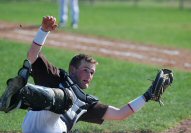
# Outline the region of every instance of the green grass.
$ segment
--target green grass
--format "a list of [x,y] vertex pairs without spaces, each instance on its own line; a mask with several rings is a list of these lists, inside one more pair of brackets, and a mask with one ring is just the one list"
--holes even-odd
[[[191,85],[190,78],[191,80],[191,73],[182,72],[180,71],[174,70],[175,79],[173,84],[165,93],[163,97],[165,105],[166,106],[160,107],[158,103],[153,102],[149,102],[144,108],[133,116],[126,120],[122,121],[116,121],[106,122],[100,126],[101,125],[91,124],[81,122],[76,125],[75,129],[85,132],[108,132],[143,131],[157,131],[155,132],[162,131],[176,125],[180,121],[191,117],[191,110],[190,112],[191,104],[191,89],[189,88]],[[148,79],[152,79],[154,78],[158,68],[155,66],[149,66],[138,64],[117,60],[95,56],[95,57],[99,62],[96,73],[95,78],[87,92],[98,97],[102,103],[112,105],[117,107],[121,107],[126,104],[131,100],[143,94],[147,89],[151,83]],[[1,68],[0,79],[0,92],[1,94],[6,86],[5,83],[7,79],[16,75],[17,74],[17,70],[21,67],[22,63],[26,56],[27,50],[29,49],[29,45],[20,44],[4,40],[0,40],[0,57],[2,57],[0,63]],[[0,112],[0,131],[20,131],[22,122],[27,111],[18,110],[7,114]],[[43,50],[48,59],[54,64],[59,67],[67,69],[68,63],[70,59],[75,53],[60,49],[56,48],[44,47]]]
[[[90,10],[88,6],[84,10],[84,15],[86,11],[87,12],[85,17],[82,16],[82,21],[85,20],[84,22],[81,22],[81,28],[79,32],[85,33],[96,34],[100,36],[104,36],[121,40],[125,40],[145,44],[154,44],[162,46],[175,47],[180,47],[191,48],[190,42],[191,40],[190,36],[191,32],[191,25],[189,22],[191,18],[189,15],[191,11],[181,11],[177,9],[159,8],[135,7],[124,5],[114,5],[110,6],[101,6],[91,7],[94,9]],[[87,19],[92,17],[92,19]],[[82,12],[83,14],[83,9]]]
[[[109,2],[103,3],[98,2],[93,5],[87,3],[81,2],[80,5],[80,22],[78,30],[72,30],[70,26],[70,20],[68,26],[64,31],[70,32],[74,32],[87,35],[92,35],[126,41],[143,44],[144,45],[151,44],[161,46],[184,48],[191,49],[191,44],[190,46],[191,38],[191,25],[190,23],[191,19],[189,7],[180,11],[178,7],[170,6],[169,7],[163,6],[157,6],[146,4],[142,4],[135,6],[131,3],[122,2],[108,3]],[[29,1],[25,2],[24,1],[20,2],[2,2],[0,5],[0,12],[3,12],[0,15],[1,20],[13,22],[21,24],[27,24],[40,25],[42,16],[47,15],[51,15],[56,16],[59,22],[59,8],[58,3],[49,1],[43,2]]]

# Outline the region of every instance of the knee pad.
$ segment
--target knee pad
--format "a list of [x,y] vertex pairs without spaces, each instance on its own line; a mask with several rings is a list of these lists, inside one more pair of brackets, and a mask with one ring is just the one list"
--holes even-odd
[[56,113],[61,114],[65,113],[73,104],[73,96],[71,92],[66,88],[62,90],[63,89],[56,88],[52,88],[54,92],[55,96],[55,101],[54,106],[49,110]]

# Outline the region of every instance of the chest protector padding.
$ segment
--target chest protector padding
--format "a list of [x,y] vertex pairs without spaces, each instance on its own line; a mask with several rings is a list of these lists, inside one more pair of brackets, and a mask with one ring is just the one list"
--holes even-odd
[[61,119],[66,122],[67,128],[69,132],[73,126],[82,115],[87,112],[88,108],[95,105],[98,101],[98,99],[90,95],[84,93],[80,87],[72,81],[68,74],[64,71],[65,70],[60,69],[61,83],[59,86],[60,88],[65,89],[70,89],[73,94],[74,98],[74,102],[71,108],[65,113],[61,116]]

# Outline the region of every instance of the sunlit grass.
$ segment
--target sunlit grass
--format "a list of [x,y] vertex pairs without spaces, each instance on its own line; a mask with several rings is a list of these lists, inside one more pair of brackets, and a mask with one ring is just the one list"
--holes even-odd
[[[188,73],[174,70],[174,74],[175,78],[173,85],[167,90],[163,97],[165,106],[161,107],[158,103],[154,102],[149,102],[143,109],[127,120],[121,121],[117,121],[105,122],[101,126],[93,124],[81,122],[77,124],[75,128],[82,132],[115,132],[138,131],[162,131],[176,124],[182,120],[187,118],[191,118],[191,110],[190,112],[191,104],[191,90],[189,87],[191,84],[190,80],[191,78],[191,73]],[[121,107],[126,104],[133,99],[143,94],[147,89],[151,83],[148,79],[154,79],[158,69],[161,69],[154,66],[150,66],[133,63],[96,56],[95,57],[99,62],[96,73],[94,78],[95,78],[90,87],[87,91],[87,93],[97,96],[102,103],[115,106],[117,107]],[[3,40],[0,40],[0,55],[1,59],[0,64],[1,68],[0,79],[0,93],[4,92],[5,85],[7,79],[16,75],[18,70],[21,66],[23,61],[26,57],[27,50],[29,49],[29,45],[21,44]],[[21,131],[21,125],[25,115],[26,111],[21,110],[17,110],[16,112],[6,114],[2,112],[0,114],[0,131]],[[43,50],[48,59],[54,64],[59,67],[67,69],[68,63],[75,53],[74,52],[70,52],[56,48],[44,47]]]
[[[156,1],[154,6],[151,2],[150,6],[147,1],[147,5],[140,1],[136,7],[132,3],[124,2],[105,2],[103,3],[99,2],[95,2],[95,4],[80,2],[80,21],[78,30],[73,30],[70,23],[71,21],[69,16],[69,21],[67,26],[63,31],[69,32],[73,32],[86,35],[91,35],[119,40],[127,41],[137,43],[144,45],[151,44],[161,46],[171,47],[186,48],[191,48],[190,41],[191,43],[191,25],[190,23],[191,19],[189,7],[184,9],[185,10],[181,10],[177,7],[171,6],[157,6]],[[22,24],[40,25],[42,16],[47,15],[52,15],[56,17],[59,23],[59,3],[51,1],[42,2],[32,1],[24,1],[20,2],[2,2],[0,5],[0,10],[3,14],[0,14],[1,20]]]

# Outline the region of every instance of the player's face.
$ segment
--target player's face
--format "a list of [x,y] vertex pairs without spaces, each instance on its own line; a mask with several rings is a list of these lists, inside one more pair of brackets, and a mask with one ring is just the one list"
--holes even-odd
[[91,63],[85,62],[87,61],[82,60],[80,66],[76,69],[75,70],[75,74],[74,74],[77,84],[83,89],[84,89],[88,88],[90,83],[93,78],[96,68],[96,65]]

